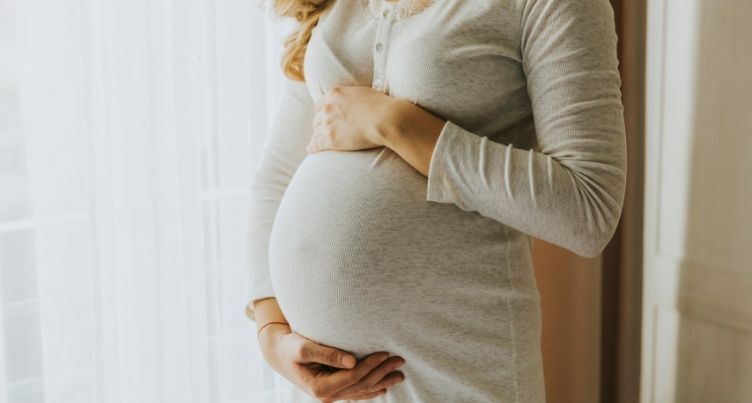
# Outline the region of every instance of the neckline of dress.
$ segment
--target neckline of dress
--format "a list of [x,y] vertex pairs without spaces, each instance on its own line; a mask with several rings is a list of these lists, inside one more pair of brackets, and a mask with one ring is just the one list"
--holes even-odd
[[431,6],[436,0],[400,0],[396,1],[378,0],[360,0],[362,4],[374,20],[375,19],[381,19],[382,11],[389,9],[393,11],[393,21],[400,21],[416,15],[422,12]]

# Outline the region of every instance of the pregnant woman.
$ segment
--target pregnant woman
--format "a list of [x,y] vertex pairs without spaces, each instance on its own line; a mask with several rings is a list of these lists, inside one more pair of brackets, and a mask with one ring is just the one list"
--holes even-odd
[[300,22],[286,43],[283,67],[289,80],[250,187],[250,247],[252,279],[247,315],[256,322],[261,350],[272,367],[291,382],[285,402],[371,401],[376,402],[492,402],[542,403],[545,399],[540,342],[541,324],[539,297],[531,260],[531,238],[537,237],[588,257],[599,255],[612,236],[620,216],[625,189],[626,149],[613,11],[608,0],[276,0],[275,10]]

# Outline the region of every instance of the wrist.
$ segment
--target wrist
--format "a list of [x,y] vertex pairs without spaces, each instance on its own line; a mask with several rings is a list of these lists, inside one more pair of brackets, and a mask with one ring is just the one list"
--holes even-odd
[[277,302],[276,297],[271,296],[259,299],[250,302],[251,305],[255,314],[255,321],[258,326],[273,321],[278,321],[287,322],[287,321]]
[[280,325],[273,324],[264,328],[257,337],[257,341],[263,356],[268,364],[276,371],[281,372],[282,366],[279,362],[279,354],[282,338],[286,335],[291,333],[290,328]]
[[292,332],[289,324],[275,323],[260,326],[257,332],[257,340],[262,344],[273,344],[277,342],[281,337]]
[[259,337],[265,332],[270,332],[275,333],[274,328],[277,327],[281,328],[283,331],[287,330],[288,334],[290,330],[289,323],[281,321],[271,321],[265,323],[258,327],[257,332],[257,336]]
[[[403,101],[393,110],[391,117],[384,120],[385,124],[382,130],[382,137],[383,145],[395,151],[405,147],[406,143],[413,144],[425,144],[434,146],[447,121],[435,115],[429,111],[409,102]],[[433,146],[429,148],[433,151]]]
[[404,134],[410,130],[409,126],[415,118],[415,108],[418,106],[406,101],[396,99],[385,108],[385,112],[379,120],[377,131],[377,144],[391,148],[397,143]]

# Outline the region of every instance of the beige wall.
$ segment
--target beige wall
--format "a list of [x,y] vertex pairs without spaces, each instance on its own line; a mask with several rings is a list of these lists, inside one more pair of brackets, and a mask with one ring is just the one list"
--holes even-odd
[[599,401],[600,365],[600,321],[601,265],[600,258],[586,259],[564,249],[543,241],[536,240],[534,246],[534,262],[537,282],[541,295],[541,301],[543,325],[542,344],[547,399],[548,403],[594,403]]

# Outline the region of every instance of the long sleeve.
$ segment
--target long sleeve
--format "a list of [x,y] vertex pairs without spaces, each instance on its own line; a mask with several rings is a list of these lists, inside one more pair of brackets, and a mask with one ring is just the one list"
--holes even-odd
[[626,143],[613,11],[608,0],[527,0],[522,10],[520,32],[523,70],[526,76],[538,147],[531,150],[518,149],[509,144],[498,143],[470,132],[451,121],[446,122],[437,141],[429,168],[426,201],[455,204],[461,208],[494,219],[517,230],[566,248],[582,256],[593,257],[601,253],[613,235],[621,214],[626,183]]
[[248,219],[248,255],[251,273],[249,288],[249,303],[246,307],[246,315],[255,322],[255,313],[253,309],[253,300],[275,296],[270,279],[268,260],[268,249],[271,231],[275,216],[283,195],[294,173],[307,155],[305,148],[312,136],[312,122],[314,114],[314,105],[305,83],[287,79],[280,103],[261,153],[259,161],[254,171],[249,188]]

